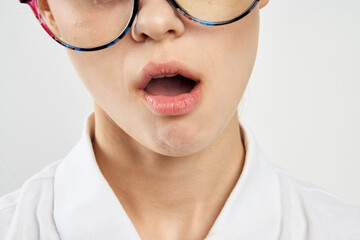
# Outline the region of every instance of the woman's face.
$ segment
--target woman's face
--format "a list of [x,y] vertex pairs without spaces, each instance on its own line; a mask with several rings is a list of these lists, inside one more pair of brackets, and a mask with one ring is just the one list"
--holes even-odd
[[[176,12],[166,0],[142,0],[140,4],[139,11],[131,29],[125,37],[116,44],[104,50],[92,52],[67,51],[82,80],[94,99],[96,114],[103,114],[108,121],[103,123],[108,126],[102,126],[113,132],[127,134],[142,146],[154,152],[168,156],[183,156],[195,153],[205,148],[220,134],[233,118],[237,118],[237,109],[252,71],[257,51],[259,27],[259,3],[249,15],[239,21],[226,25],[214,27],[201,25],[187,19]],[[149,108],[142,97],[141,92],[138,86],[144,67],[151,68],[159,63],[166,67],[178,62],[185,66],[200,80],[201,98],[197,106],[191,111],[185,114],[175,115],[160,114]]]

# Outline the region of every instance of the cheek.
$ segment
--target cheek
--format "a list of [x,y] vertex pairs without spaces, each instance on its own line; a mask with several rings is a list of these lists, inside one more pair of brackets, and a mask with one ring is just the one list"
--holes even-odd
[[217,105],[220,107],[226,106],[230,110],[236,108],[239,103],[246,88],[247,84],[252,72],[256,57],[258,46],[259,22],[258,10],[256,9],[240,21],[220,27],[216,31],[216,35],[212,36],[206,36],[206,39],[212,39],[207,45],[208,52],[206,58],[208,58],[207,67],[210,79],[208,88],[212,95],[213,104]]
[[53,33],[59,38],[69,44],[79,47],[89,48],[101,46],[110,42],[120,35],[124,29],[131,15],[132,6],[131,1],[103,0],[49,0],[49,5],[51,10],[51,14],[45,11],[43,15],[47,24]]
[[221,35],[222,41],[219,41],[215,48],[219,50],[216,53],[217,57],[218,69],[222,69],[225,75],[229,77],[225,78],[230,82],[236,85],[241,84],[248,80],[252,71],[256,57],[258,45],[258,32],[259,32],[257,11],[253,11],[252,13],[238,22],[226,26],[222,28]]
[[[124,80],[122,68],[124,59],[119,56],[115,59],[111,53],[111,48],[100,51],[92,52],[79,52],[68,50],[68,54],[77,72],[85,86],[96,101],[102,105],[107,102],[109,106],[113,105],[119,108],[122,106],[126,106],[126,102],[130,101]],[[113,104],[115,103],[123,103],[121,104]]]

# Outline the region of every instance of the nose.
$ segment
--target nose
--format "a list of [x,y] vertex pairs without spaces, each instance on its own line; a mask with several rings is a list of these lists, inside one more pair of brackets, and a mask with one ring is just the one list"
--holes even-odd
[[176,11],[167,0],[140,0],[138,13],[134,21],[131,33],[134,40],[139,42],[149,40],[161,41],[165,39],[172,39],[176,38],[180,36],[184,33],[185,29],[184,23],[182,21],[179,17]]

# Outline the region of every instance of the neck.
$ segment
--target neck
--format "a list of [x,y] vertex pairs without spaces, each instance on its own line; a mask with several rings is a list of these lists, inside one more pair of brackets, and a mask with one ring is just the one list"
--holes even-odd
[[[245,155],[240,128],[237,116],[237,112],[217,138],[204,149],[194,154],[182,157],[165,156],[152,151],[138,143],[113,122],[107,115],[100,111],[95,113],[95,134],[93,144],[95,155],[100,169],[129,216],[133,222],[150,223],[157,219],[164,219],[165,222],[182,220],[188,224],[202,223],[207,230],[211,227],[240,176],[244,162]],[[204,216],[208,216],[208,220],[204,221]]]

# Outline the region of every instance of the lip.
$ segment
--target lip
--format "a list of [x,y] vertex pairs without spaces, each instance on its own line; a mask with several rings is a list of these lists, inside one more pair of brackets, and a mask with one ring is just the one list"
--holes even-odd
[[[142,98],[149,109],[154,113],[162,115],[182,115],[190,112],[194,110],[200,103],[201,98],[202,94],[201,87],[201,82],[198,74],[193,71],[187,66],[179,62],[175,61],[169,61],[167,62],[149,62],[141,71],[138,80],[138,89],[140,90]],[[175,73],[181,75],[196,82],[196,84],[192,90],[188,93],[184,93],[176,96],[152,95],[145,91],[144,90],[147,85],[151,80],[154,76],[168,74],[173,74]]]
[[166,62],[150,62],[141,70],[140,75],[137,82],[138,82],[138,89],[139,89],[143,90],[151,80],[154,76],[166,74],[172,74],[176,73],[181,75],[198,83],[200,82],[200,79],[196,73],[187,66],[186,65],[176,61],[170,61]]

